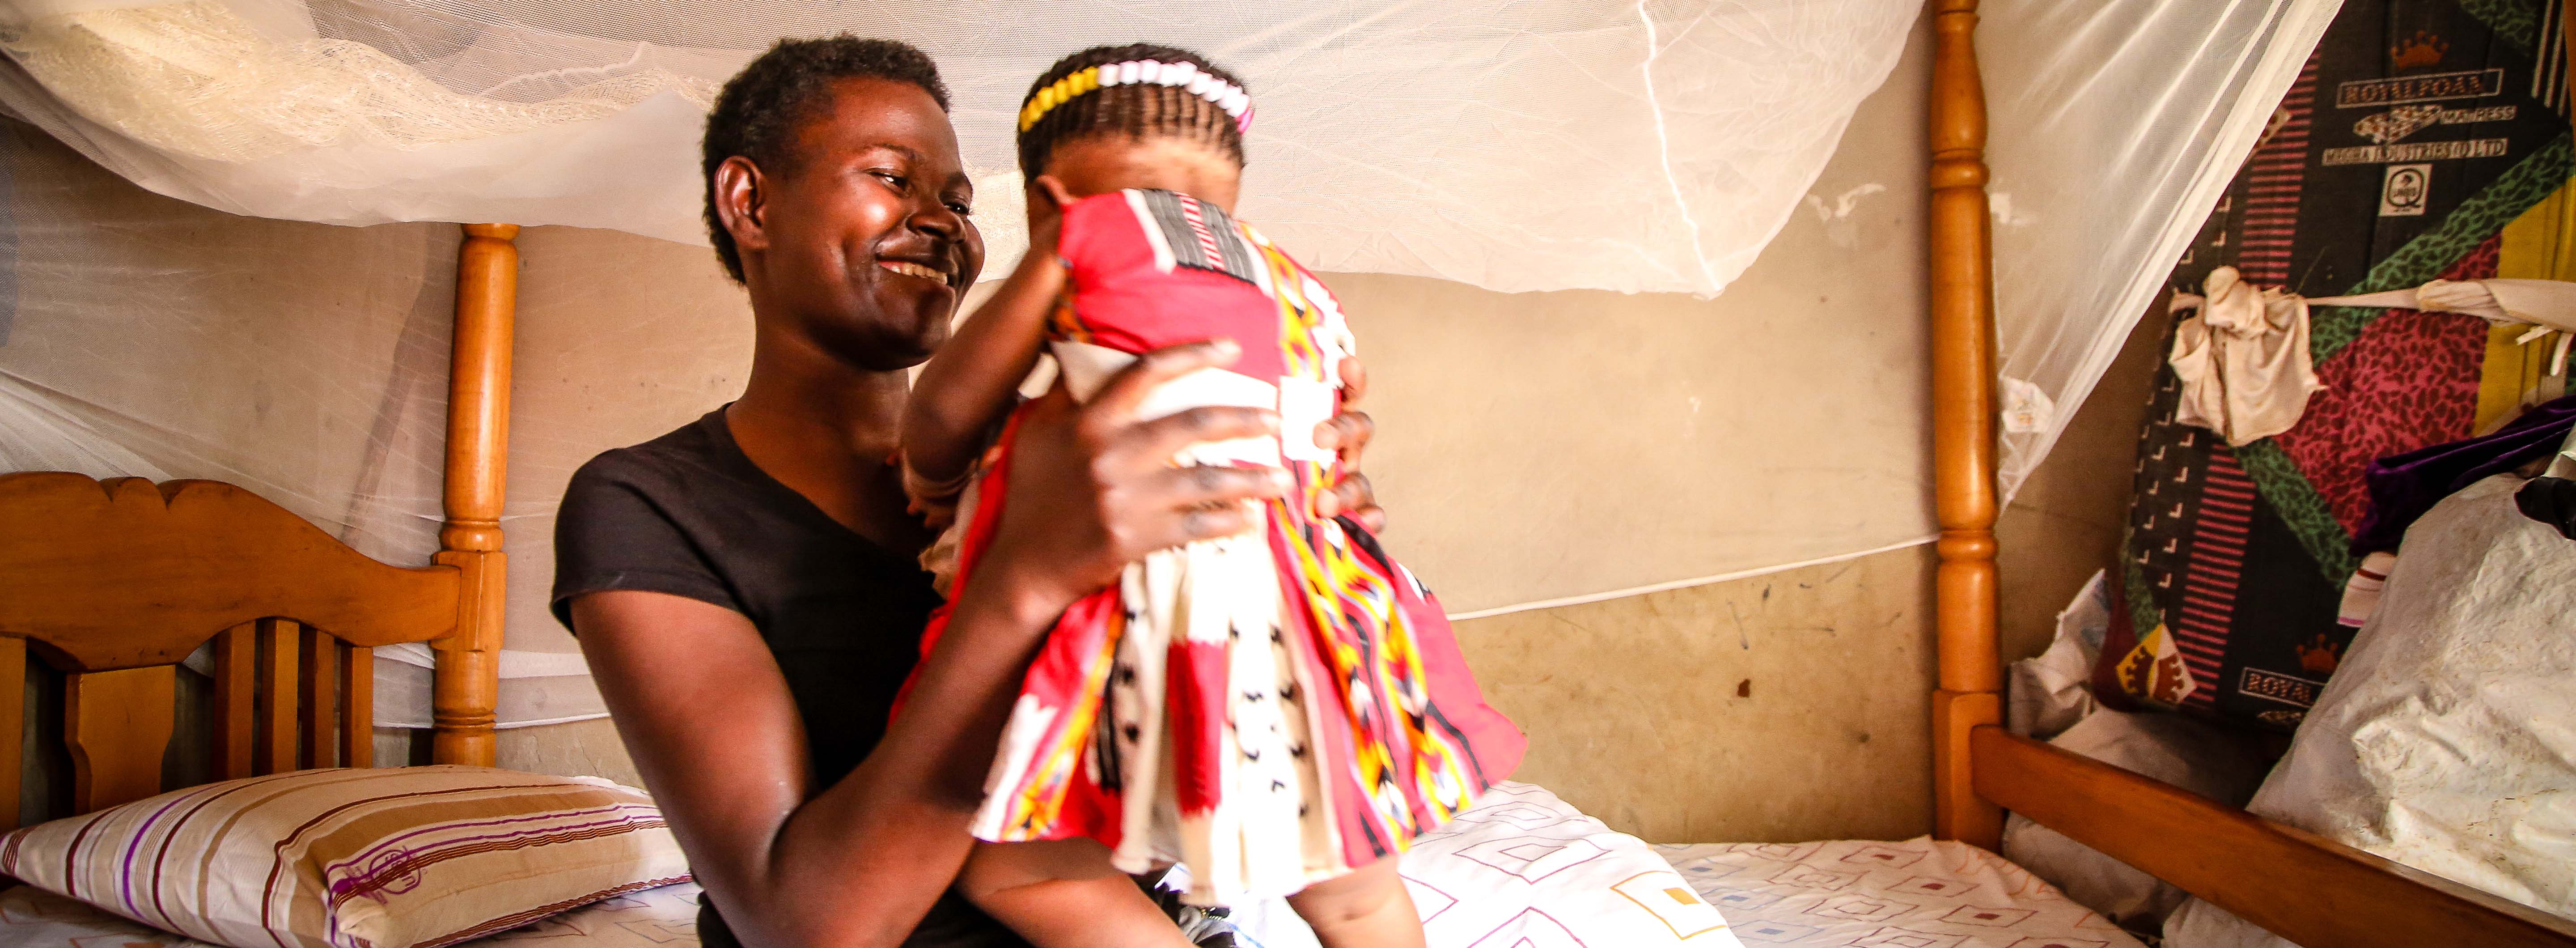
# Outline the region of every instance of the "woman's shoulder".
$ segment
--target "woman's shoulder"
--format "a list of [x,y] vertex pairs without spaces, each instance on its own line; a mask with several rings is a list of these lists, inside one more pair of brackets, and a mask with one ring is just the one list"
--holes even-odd
[[552,605],[556,616],[570,628],[570,600],[588,592],[631,589],[680,595],[743,611],[717,565],[702,554],[710,524],[724,521],[702,509],[706,499],[737,493],[709,488],[709,476],[720,471],[721,457],[705,428],[712,418],[720,425],[721,410],[665,435],[635,445],[603,451],[577,469],[564,491],[554,525],[555,572]]
[[668,433],[637,444],[602,451],[577,468],[567,488],[568,499],[574,492],[616,488],[675,487],[702,478],[706,473],[726,471],[729,454],[739,453],[722,427],[723,407]]

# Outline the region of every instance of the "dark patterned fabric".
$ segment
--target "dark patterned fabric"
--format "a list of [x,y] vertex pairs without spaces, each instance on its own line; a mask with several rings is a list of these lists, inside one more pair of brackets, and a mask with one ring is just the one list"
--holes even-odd
[[2443,499],[2484,478],[2534,465],[2558,452],[2576,418],[2576,397],[2564,397],[2534,406],[2492,434],[2380,458],[2371,463],[2365,475],[2372,501],[2370,516],[2355,533],[2353,548],[2358,553],[2397,549],[2406,529]]
[[[2336,623],[2342,587],[2357,567],[2350,536],[2370,514],[2363,470],[2374,459],[2468,436],[2475,412],[2488,326],[2470,316],[2321,306],[2312,313],[2311,348],[2324,389],[2291,431],[2230,450],[2213,432],[2175,422],[2179,384],[2163,369],[2141,437],[2121,588],[2126,605],[2105,646],[2097,682],[2107,702],[2168,707],[2283,730],[2295,727],[2348,646],[2351,630]],[[2170,276],[2175,289],[2197,292],[2212,269],[2226,264],[2256,284],[2319,297],[2413,287],[2432,279],[2495,276],[2502,228],[2567,183],[2571,165],[2562,37],[2555,4],[2530,0],[2349,0],[2281,103],[2269,131]]]
[[1161,249],[1168,252],[1177,266],[1225,274],[1255,285],[1265,282],[1256,270],[1255,255],[1226,211],[1183,194],[1162,190],[1142,190],[1135,193],[1154,221]]

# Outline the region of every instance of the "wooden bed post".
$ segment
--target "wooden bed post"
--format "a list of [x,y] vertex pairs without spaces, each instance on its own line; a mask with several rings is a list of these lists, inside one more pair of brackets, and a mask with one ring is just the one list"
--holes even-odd
[[2001,810],[1975,793],[1970,772],[1970,730],[2001,721],[2001,679],[1997,616],[1996,354],[1987,181],[1985,101],[1974,46],[1977,0],[1937,0],[1929,134],[1931,156],[1929,201],[1931,397],[1939,561],[1936,582],[1938,681],[1933,707],[1935,836],[1995,849],[2000,844]]
[[437,563],[459,567],[464,583],[456,632],[432,643],[435,653],[432,760],[436,763],[493,766],[496,758],[494,723],[506,588],[506,562],[500,518],[503,510],[518,251],[513,242],[520,228],[509,224],[467,224],[459,258],[445,466],[444,523]]

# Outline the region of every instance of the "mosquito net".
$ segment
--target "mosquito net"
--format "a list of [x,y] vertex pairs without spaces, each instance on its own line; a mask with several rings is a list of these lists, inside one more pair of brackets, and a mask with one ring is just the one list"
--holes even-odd
[[1008,232],[1019,190],[1008,136],[1028,82],[1062,53],[1142,37],[1197,48],[1250,79],[1260,107],[1249,146],[1259,184],[1243,211],[1322,269],[1435,276],[1507,291],[1577,287],[1714,294],[1740,273],[1797,203],[1859,101],[1886,76],[1916,9],[1907,0],[1769,0],[1716,4],[1521,3],[1505,1],[1301,4],[1248,15],[1242,5],[1201,0],[1137,6],[1011,2],[870,4],[818,13],[806,5],[430,0],[30,0],[4,42],[23,74],[0,90],[0,101],[146,188],[236,213],[347,224],[424,220],[573,224],[702,243],[694,144],[716,86],[775,38],[849,30],[911,41],[934,55],[955,95],[955,121],[980,194],[999,275],[1024,239]]
[[[1344,295],[1443,312],[1435,323],[1476,343],[1431,338],[1429,317],[1379,336],[1417,351],[1482,361],[1389,384],[1384,400],[1443,406],[1441,416],[1378,456],[1389,471],[1453,466],[1497,473],[1418,480],[1398,510],[1447,534],[1409,558],[1462,610],[1491,612],[1689,584],[1920,542],[1930,532],[1920,430],[1920,57],[1866,135],[1843,141],[1857,108],[1891,73],[1921,12],[1910,0],[1321,4],[1267,9],[1185,0],[1145,8],[1002,1],[783,9],[691,0],[186,0],[21,0],[0,10],[0,104],[26,122],[0,171],[10,210],[0,242],[0,469],[223,479],[251,487],[384,560],[419,563],[434,546],[455,229],[426,221],[580,225],[526,232],[507,525],[513,562],[501,716],[504,727],[598,715],[585,670],[544,611],[552,508],[571,469],[597,450],[655,436],[738,391],[748,350],[739,294],[713,272],[699,225],[695,145],[713,88],[775,37],[847,30],[908,40],[933,53],[948,80],[996,274],[1017,254],[1018,188],[1006,134],[1026,83],[1063,51],[1142,38],[1199,48],[1246,78],[1258,103],[1244,213],[1318,269],[1358,275]],[[2336,5],[2330,0],[1987,2],[1981,35],[1992,114],[2009,486],[2035,466],[2234,169]],[[399,655],[379,666],[382,723],[425,724],[427,675]],[[1760,253],[1792,218],[1793,260]],[[1501,376],[1539,395],[1474,396]],[[1561,291],[1524,306],[1486,292]]]

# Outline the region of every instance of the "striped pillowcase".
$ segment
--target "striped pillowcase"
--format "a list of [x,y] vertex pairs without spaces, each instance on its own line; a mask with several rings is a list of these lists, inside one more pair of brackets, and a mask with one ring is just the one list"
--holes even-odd
[[593,778],[564,778],[464,766],[307,770],[197,786],[86,815],[48,822],[0,836],[0,873],[158,928],[237,948],[435,948],[506,930],[613,895],[690,879],[686,861],[657,807],[640,791]]

